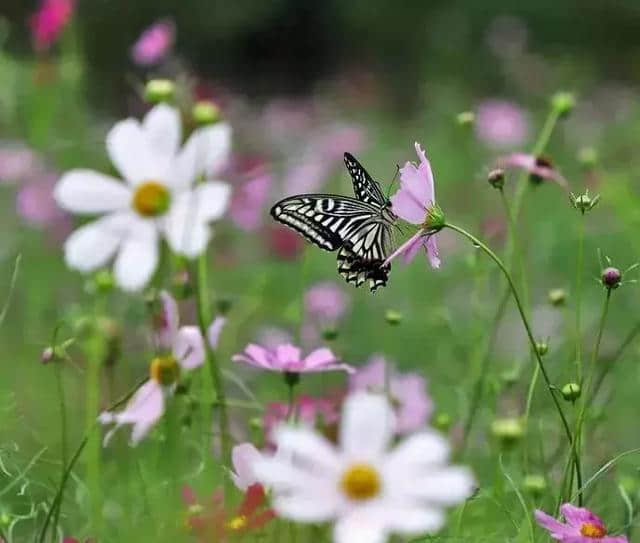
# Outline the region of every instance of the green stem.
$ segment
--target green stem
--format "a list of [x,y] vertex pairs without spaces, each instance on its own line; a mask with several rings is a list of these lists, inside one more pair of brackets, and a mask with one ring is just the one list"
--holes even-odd
[[[464,236],[491,258],[501,270],[507,280],[518,309],[521,319],[529,340],[531,348],[536,356],[537,362],[550,395],[560,418],[570,446],[573,444],[573,437],[567,420],[558,399],[555,394],[554,389],[539,352],[536,347],[536,343],[527,317],[519,295],[512,279],[511,275],[502,261],[489,247],[473,235],[457,225],[446,223],[445,226]],[[582,480],[579,460],[576,453],[575,458],[576,469],[580,485]]]
[[576,327],[576,345],[575,349],[576,357],[576,367],[578,383],[582,384],[583,376],[582,351],[581,318],[582,286],[583,261],[584,247],[585,224],[584,213],[582,213],[579,221],[578,242],[578,251],[576,267],[575,303],[576,309],[575,323]]
[[[65,403],[64,388],[61,372],[61,361],[55,361],[55,370],[57,390],[59,399],[60,417],[61,447],[61,485],[64,480],[67,463],[66,445],[67,441],[66,407]],[[53,532],[55,535],[59,516],[59,508],[57,508],[53,521]]]

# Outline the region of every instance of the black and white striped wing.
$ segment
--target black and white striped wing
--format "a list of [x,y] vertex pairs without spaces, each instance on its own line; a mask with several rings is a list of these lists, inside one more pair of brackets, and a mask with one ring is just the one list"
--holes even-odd
[[[353,198],[333,196],[321,194],[315,195],[310,194],[286,198],[276,203],[271,210],[271,214],[274,219],[294,229],[320,248],[329,251],[334,251],[340,248],[357,232],[379,216],[379,211],[375,206]],[[353,241],[358,242],[359,238]]]
[[379,185],[368,173],[355,157],[349,153],[344,153],[344,161],[347,169],[352,177],[354,192],[358,200],[376,205],[381,208],[386,206],[388,202]]

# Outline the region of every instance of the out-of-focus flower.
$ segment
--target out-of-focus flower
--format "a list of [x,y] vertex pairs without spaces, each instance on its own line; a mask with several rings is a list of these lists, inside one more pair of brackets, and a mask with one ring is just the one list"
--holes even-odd
[[247,231],[256,231],[262,224],[262,213],[265,207],[273,179],[270,173],[263,171],[258,173],[253,177],[236,188],[231,199],[230,210],[229,216],[236,226]]
[[[212,180],[226,164],[230,149],[231,129],[225,122],[197,129],[180,149],[181,125],[178,111],[164,103],[154,107],[141,123],[133,119],[122,120],[112,128],[107,137],[107,150],[114,165],[127,182],[90,170],[73,170],[64,175],[55,187],[54,196],[62,208],[73,213],[104,216],[76,230],[65,242],[65,257],[69,266],[82,272],[89,272],[104,265],[116,254],[114,273],[117,284],[125,290],[134,291],[144,287],[157,267],[159,235],[163,235],[174,252],[192,259],[204,251],[211,235],[210,222],[220,218],[227,208],[230,191],[228,184]],[[209,180],[194,186],[195,179],[204,174]]]
[[291,260],[297,257],[303,251],[304,243],[300,236],[290,229],[278,224],[270,227],[267,232],[269,248],[277,257],[287,260]]
[[565,178],[554,168],[552,163],[547,159],[543,157],[539,157],[529,154],[517,152],[498,158],[495,164],[500,168],[506,169],[510,168],[523,169],[529,173],[532,182],[539,183],[543,180],[549,180],[555,182],[566,190],[568,189],[568,184]]
[[269,445],[273,445],[275,429],[281,424],[287,421],[287,418],[295,414],[295,418],[296,422],[312,428],[317,428],[326,429],[336,424],[339,418],[338,406],[339,398],[323,397],[315,397],[303,395],[298,397],[292,406],[286,403],[278,402],[271,403],[266,406],[263,417],[263,424],[266,440]]
[[445,439],[431,430],[416,433],[389,451],[393,437],[394,415],[391,406],[383,396],[360,392],[349,396],[345,402],[340,426],[339,447],[335,447],[321,435],[308,428],[282,426],[275,432],[278,450],[288,453],[258,460],[254,466],[254,471],[260,481],[271,488],[274,508],[278,515],[299,522],[316,523],[334,521],[333,539],[336,543],[383,542],[393,533],[408,535],[436,532],[445,524],[444,509],[463,501],[471,495],[475,483],[469,469],[448,466],[449,447]]
[[250,487],[258,482],[253,472],[253,464],[262,457],[262,453],[260,453],[252,443],[243,443],[233,447],[232,452],[232,462],[234,471],[231,474],[231,478],[238,489],[244,492]]
[[18,212],[25,220],[31,224],[39,227],[54,226],[64,220],[65,226],[69,226],[68,215],[61,210],[57,205],[53,197],[53,189],[59,176],[52,174],[44,174],[30,179],[22,184],[17,194],[16,203],[16,207]]
[[413,259],[420,249],[424,249],[432,267],[439,268],[440,261],[435,234],[442,226],[443,218],[441,212],[435,202],[435,195],[434,180],[430,164],[420,144],[416,142],[414,146],[421,162],[418,166],[408,161],[400,171],[400,188],[391,198],[393,212],[398,216],[408,222],[421,226],[421,230],[402,245],[387,259],[387,263],[397,256],[402,255],[407,263]]
[[347,296],[341,288],[335,282],[322,282],[312,286],[305,294],[305,308],[307,316],[315,322],[324,324],[333,323],[342,317],[348,306],[349,300]]
[[535,510],[535,517],[538,524],[549,532],[552,538],[567,543],[627,543],[627,537],[622,535],[618,536],[608,536],[605,526],[601,519],[589,510],[585,508],[578,508],[569,503],[565,503],[561,508],[561,512],[565,519],[565,524],[540,510]]
[[476,114],[475,130],[478,138],[487,145],[494,148],[516,147],[524,143],[527,137],[529,129],[526,116],[522,109],[514,103],[503,100],[486,100],[479,105]]
[[244,363],[260,369],[286,373],[304,373],[340,370],[353,373],[354,368],[347,364],[341,363],[333,353],[327,347],[314,350],[303,358],[301,349],[290,344],[279,345],[274,349],[268,349],[255,344],[248,344],[243,353],[234,355],[232,359],[235,362]]
[[36,152],[23,144],[15,142],[3,142],[0,146],[0,183],[19,183],[27,179],[40,175],[46,171],[42,160]]
[[274,518],[275,514],[273,510],[265,508],[265,495],[263,487],[259,484],[254,484],[248,488],[243,501],[235,512],[225,512],[222,493],[216,491],[211,498],[211,503],[206,506],[201,504],[193,490],[189,487],[183,487],[182,494],[184,503],[188,506],[187,519],[188,526],[200,542],[223,541],[234,540],[238,535],[257,530]]
[[323,160],[333,163],[337,162],[341,163],[345,151],[355,154],[362,150],[365,146],[365,134],[363,128],[355,124],[335,123],[327,128],[318,136],[314,147],[318,148],[319,153]]
[[433,411],[433,403],[430,397],[425,393],[426,383],[424,378],[415,373],[400,374],[381,356],[373,356],[367,364],[350,377],[349,386],[351,391],[363,390],[384,395],[386,383],[388,383],[388,395],[395,412],[395,431],[400,434],[406,434],[417,430],[425,425]]
[[74,6],[73,0],[42,0],[38,9],[31,17],[29,21],[34,48],[38,51],[47,51],[59,37],[72,15]]
[[293,341],[292,335],[287,331],[277,327],[268,326],[260,329],[257,335],[258,343],[270,350],[274,350],[278,345],[290,343]]
[[220,316],[216,317],[207,330],[207,339],[212,349],[217,349],[219,342],[220,336],[225,325],[227,321],[225,317]]
[[137,64],[143,66],[147,66],[158,63],[171,51],[175,40],[175,25],[171,19],[164,19],[154,23],[142,33],[133,46],[131,52],[132,59]]
[[162,291],[160,298],[162,307],[161,318],[156,319],[157,327],[155,333],[159,355],[152,360],[150,366],[150,379],[137,390],[125,408],[119,412],[102,412],[98,419],[103,425],[116,424],[105,436],[104,441],[105,447],[115,431],[121,426],[129,424],[133,426],[130,442],[133,447],[140,442],[163,415],[167,398],[173,394],[182,371],[190,371],[202,365],[205,357],[204,342],[197,326],[184,326],[179,328],[179,318],[176,301],[167,293]]

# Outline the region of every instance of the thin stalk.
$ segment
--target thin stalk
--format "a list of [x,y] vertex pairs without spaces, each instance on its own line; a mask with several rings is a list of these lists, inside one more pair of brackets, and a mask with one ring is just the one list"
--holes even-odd
[[[67,455],[66,451],[67,435],[66,408],[64,393],[64,387],[61,372],[61,365],[60,361],[55,361],[56,366],[55,370],[57,390],[59,399],[60,419],[61,447],[61,475],[60,484],[62,484],[65,476],[65,472],[67,464]],[[59,509],[58,507],[53,522],[53,532],[55,535],[59,514]]]
[[[521,319],[529,340],[531,348],[535,354],[537,362],[550,395],[560,418],[570,446],[572,446],[574,441],[568,422],[558,399],[555,394],[554,389],[539,352],[536,347],[536,343],[527,317],[521,300],[510,274],[502,260],[485,244],[473,235],[457,225],[450,223],[446,223],[445,226],[465,237],[489,256],[496,264],[500,269],[506,278],[517,306]],[[582,480],[579,458],[574,454],[575,465],[580,485]]]
[[582,351],[581,316],[583,260],[584,250],[585,222],[584,213],[582,213],[579,221],[578,240],[578,250],[576,268],[575,299],[576,315],[575,314],[576,344],[575,348],[577,380],[582,386],[583,376]]

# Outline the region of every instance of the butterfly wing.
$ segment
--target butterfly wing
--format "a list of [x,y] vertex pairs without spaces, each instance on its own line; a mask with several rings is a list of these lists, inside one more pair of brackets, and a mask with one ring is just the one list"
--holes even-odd
[[271,208],[271,214],[274,219],[288,226],[301,234],[307,239],[322,249],[329,251],[335,251],[344,245],[345,241],[362,227],[370,222],[379,212],[376,207],[356,199],[322,194],[310,195],[291,196],[278,202]]
[[344,162],[352,178],[353,184],[354,192],[358,200],[376,205],[381,208],[388,205],[387,199],[383,193],[379,185],[368,173],[355,157],[349,153],[344,153]]

